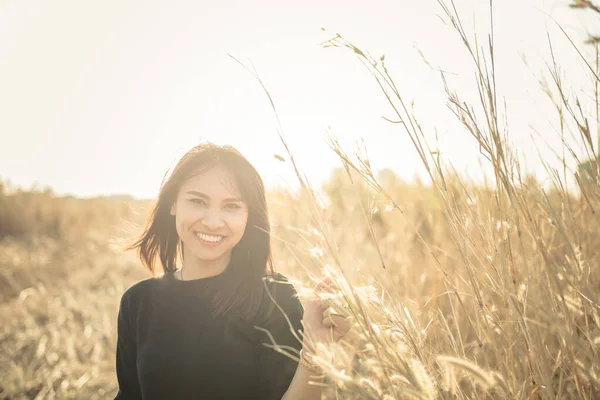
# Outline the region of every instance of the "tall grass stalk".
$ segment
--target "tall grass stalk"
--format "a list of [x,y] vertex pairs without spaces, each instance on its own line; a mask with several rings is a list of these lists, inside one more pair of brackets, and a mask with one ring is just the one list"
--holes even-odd
[[[355,324],[355,334],[318,360],[335,384],[335,396],[342,398],[421,398],[425,399],[450,398],[572,398],[591,399],[600,397],[600,283],[598,234],[600,193],[598,181],[586,180],[568,168],[564,154],[562,176],[545,164],[553,179],[553,187],[545,188],[532,177],[524,177],[517,155],[510,146],[497,93],[492,3],[490,1],[490,32],[484,46],[468,36],[454,1],[438,3],[471,59],[479,104],[465,102],[440,73],[449,107],[494,170],[493,186],[476,186],[443,167],[439,154],[428,145],[427,136],[387,69],[384,56],[377,60],[338,34],[323,46],[349,49],[369,71],[395,115],[390,121],[408,135],[431,181],[441,221],[436,221],[437,230],[451,239],[443,241],[419,224],[406,212],[397,197],[400,187],[385,187],[372,170],[364,148],[349,156],[334,137],[329,138],[330,147],[339,157],[348,176],[347,185],[356,185],[372,204],[382,203],[402,217],[417,241],[421,257],[406,261],[415,263],[405,268],[428,284],[408,287],[397,280],[404,267],[398,263],[394,241],[401,229],[376,218],[379,212],[359,201],[360,215],[367,231],[360,254],[355,251],[353,257],[344,257],[344,243],[337,242],[331,216],[318,200],[316,192],[302,176],[280,130],[279,134],[297,174],[311,227],[320,233],[308,241],[318,240],[327,253],[311,264],[315,268],[326,262],[338,285],[337,306],[349,309]],[[552,61],[547,67],[554,86],[546,90],[559,96],[557,111],[563,132],[574,124],[587,158],[597,158],[588,120],[578,100],[568,98],[550,42]],[[379,260],[363,273],[357,273],[357,259]],[[575,175],[578,191],[568,190],[567,174]],[[577,153],[563,140],[563,147],[577,160]],[[329,193],[335,202],[341,194]],[[263,84],[275,112],[274,102]],[[403,274],[415,284],[419,280]],[[370,286],[357,286],[368,281]]]

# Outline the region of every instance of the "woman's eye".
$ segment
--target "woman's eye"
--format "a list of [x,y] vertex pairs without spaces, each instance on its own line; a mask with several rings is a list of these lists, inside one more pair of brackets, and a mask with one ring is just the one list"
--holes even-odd
[[191,202],[198,204],[205,204],[205,202],[203,200],[199,199],[190,199]]
[[232,203],[231,203],[227,205],[226,204],[226,208],[232,209],[236,209],[240,208],[240,206],[236,204]]

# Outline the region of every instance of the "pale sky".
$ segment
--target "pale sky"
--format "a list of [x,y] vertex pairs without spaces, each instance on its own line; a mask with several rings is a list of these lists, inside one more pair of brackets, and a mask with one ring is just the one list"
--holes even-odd
[[[385,53],[389,69],[407,99],[414,99],[416,111],[432,141],[437,128],[442,156],[473,177],[481,175],[476,148],[448,111],[440,76],[423,62],[416,47],[422,51],[430,63],[452,73],[449,82],[456,89],[472,97],[473,80],[470,61],[455,32],[440,19],[441,10],[435,0],[406,1],[307,0],[300,2],[266,0],[244,1],[79,1],[3,0],[0,5],[0,177],[20,186],[50,186],[58,193],[72,193],[80,196],[125,193],[144,198],[155,197],[164,174],[188,148],[203,140],[233,144],[253,162],[269,186],[295,182],[289,165],[277,161],[272,154],[283,154],[273,114],[264,93],[252,76],[227,55],[231,54],[243,62],[251,60],[275,99],[287,138],[303,172],[314,182],[322,181],[339,162],[323,141],[328,125],[352,151],[352,142],[364,137],[375,169],[390,167],[407,180],[424,170],[406,134],[398,127],[379,118],[393,115],[371,76],[349,51],[322,48],[318,45],[338,32],[376,57]],[[548,125],[557,123],[550,104],[539,91],[538,78],[544,71],[544,61],[549,59],[545,23],[550,29],[558,59],[568,71],[565,81],[588,100],[590,76],[548,17],[556,18],[580,45],[588,27],[599,26],[589,13],[568,9],[568,0],[501,0],[494,5],[497,55],[498,85],[506,99],[510,135],[531,170],[543,175],[531,142],[532,125],[542,132],[543,139],[556,147],[559,137]],[[487,0],[457,0],[467,29],[485,32],[488,25]]]

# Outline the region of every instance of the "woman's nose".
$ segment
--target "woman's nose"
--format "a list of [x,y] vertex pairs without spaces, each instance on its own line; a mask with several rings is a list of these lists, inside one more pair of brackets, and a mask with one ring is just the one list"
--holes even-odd
[[214,212],[208,211],[204,216],[202,222],[208,229],[215,230],[223,227],[224,225],[224,221],[220,214],[218,212]]

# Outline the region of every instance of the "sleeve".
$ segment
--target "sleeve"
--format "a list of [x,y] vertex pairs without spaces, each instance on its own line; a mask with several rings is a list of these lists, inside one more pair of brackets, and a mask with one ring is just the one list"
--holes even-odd
[[[266,345],[272,345],[274,341],[278,346],[287,347],[286,351],[295,355],[302,347],[302,343],[296,337],[302,339],[302,326],[303,308],[298,298],[297,293],[292,284],[281,274],[276,274],[275,279],[267,282],[265,286],[271,295],[265,294],[267,306],[271,310],[264,322],[264,328],[271,334],[272,338],[264,332],[259,351],[260,375],[259,383],[262,394],[260,399],[275,400],[280,400],[287,390],[297,369],[298,364],[295,360]],[[292,328],[296,335],[292,334]],[[287,320],[283,313],[287,315]]]
[[131,295],[130,291],[126,291],[121,300],[118,317],[118,333],[116,355],[116,371],[119,388],[115,400],[142,400],[141,392],[138,380],[136,363],[137,353],[135,329],[130,322],[134,316],[131,312],[135,312],[130,305],[131,301],[130,299]]

